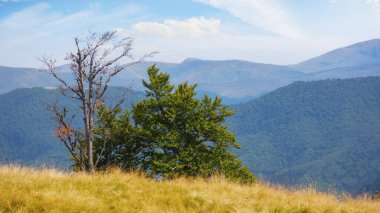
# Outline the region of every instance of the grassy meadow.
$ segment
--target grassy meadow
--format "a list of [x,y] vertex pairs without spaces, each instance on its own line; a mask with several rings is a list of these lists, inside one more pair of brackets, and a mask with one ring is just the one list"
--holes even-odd
[[179,178],[171,181],[157,181],[146,178],[136,173],[123,173],[117,170],[91,175],[83,173],[67,173],[52,169],[35,169],[16,166],[0,166],[0,212],[131,212],[372,212],[380,212],[380,200],[372,199],[368,197],[352,198],[348,196],[338,197],[333,194],[320,193],[312,188],[294,189],[286,189],[280,186],[274,187],[266,184],[242,185],[229,182],[221,178],[212,178],[208,180]]

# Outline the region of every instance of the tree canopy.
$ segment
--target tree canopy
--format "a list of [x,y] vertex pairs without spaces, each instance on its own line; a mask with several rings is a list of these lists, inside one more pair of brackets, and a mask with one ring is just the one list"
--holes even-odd
[[186,82],[176,86],[169,83],[170,75],[160,72],[156,65],[148,68],[149,81],[142,81],[145,87],[146,98],[138,103],[133,105],[131,111],[127,110],[119,116],[110,108],[99,106],[98,114],[100,122],[97,131],[96,144],[107,144],[107,148],[97,147],[97,155],[104,155],[98,166],[103,167],[116,165],[127,170],[139,169],[151,175],[166,178],[172,178],[176,176],[200,177],[209,177],[216,174],[224,175],[228,178],[246,182],[254,182],[255,178],[234,154],[230,153],[229,148],[239,148],[235,137],[224,124],[226,117],[233,115],[234,111],[228,109],[219,98],[212,99],[206,95],[199,99],[195,98],[195,91],[196,85],[190,85]]

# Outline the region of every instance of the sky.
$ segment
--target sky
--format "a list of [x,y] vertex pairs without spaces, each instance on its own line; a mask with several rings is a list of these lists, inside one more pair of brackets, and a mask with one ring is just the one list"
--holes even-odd
[[89,30],[99,32],[116,30],[119,36],[128,36],[134,38],[134,44],[132,54],[137,58],[147,53],[155,51],[160,52],[149,60],[178,63],[187,58],[195,58],[211,60],[224,60],[237,59],[261,63],[280,64],[295,64],[334,49],[370,39],[380,38],[380,0],[219,0],[109,0],[105,1],[63,0],[48,1],[26,0],[0,0],[0,66],[27,67],[40,67],[40,63],[36,58],[46,55],[57,59],[58,64],[65,64],[64,55],[74,48],[73,37],[84,37]]

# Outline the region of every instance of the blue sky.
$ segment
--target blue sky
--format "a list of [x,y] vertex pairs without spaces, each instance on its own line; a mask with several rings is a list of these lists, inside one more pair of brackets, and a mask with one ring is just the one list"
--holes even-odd
[[196,58],[217,60],[230,59],[238,59],[264,63],[285,64],[293,64],[336,48],[362,41],[380,37],[380,0],[212,0],[138,0],[124,1],[120,0],[94,1],[78,0],[74,1],[0,0],[0,66],[39,67],[39,62],[35,59],[45,54],[57,58],[59,63],[63,63],[64,54],[73,48],[73,37],[83,35],[90,29],[96,31],[117,30],[121,36],[130,36],[135,39],[133,54],[138,56],[151,51],[159,51],[152,61],[180,62],[186,58]]

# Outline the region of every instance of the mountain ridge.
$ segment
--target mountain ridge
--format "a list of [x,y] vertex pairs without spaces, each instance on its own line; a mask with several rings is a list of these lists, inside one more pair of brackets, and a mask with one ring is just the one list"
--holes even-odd
[[[368,40],[337,49],[297,64],[288,66],[271,64],[259,63],[241,60],[207,60],[192,58],[186,59],[180,63],[171,63],[152,61],[145,61],[129,67],[126,71],[119,73],[110,84],[114,86],[131,87],[135,90],[143,91],[141,80],[147,78],[146,71],[147,67],[156,64],[162,71],[170,74],[173,82],[176,83],[187,81],[198,84],[199,89],[230,98],[243,99],[256,97],[296,81],[303,80],[312,80],[374,76],[380,76],[380,39]],[[14,68],[0,67],[0,75],[5,77],[0,78],[0,93],[4,93],[13,89],[23,87],[50,86],[56,86],[56,81],[50,76],[35,69]],[[65,71],[68,66],[60,66],[61,74],[66,78],[70,80],[70,73]],[[19,70],[21,72],[13,72]]]
[[291,66],[296,69],[307,73],[311,73],[319,71],[337,68],[349,67],[354,66],[372,64],[380,64],[380,39],[372,39],[370,40],[364,41],[352,44],[348,46],[342,47],[328,52]]

